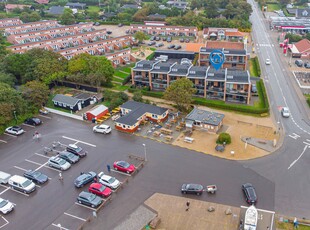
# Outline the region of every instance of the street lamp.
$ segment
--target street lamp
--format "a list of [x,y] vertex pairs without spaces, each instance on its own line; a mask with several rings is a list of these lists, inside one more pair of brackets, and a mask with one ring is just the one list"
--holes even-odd
[[144,148],[144,157],[145,161],[147,161],[146,152],[146,145],[144,143],[142,144]]

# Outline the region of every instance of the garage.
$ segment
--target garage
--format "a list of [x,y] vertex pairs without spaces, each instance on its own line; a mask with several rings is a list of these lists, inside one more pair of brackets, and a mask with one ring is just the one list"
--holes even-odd
[[98,119],[102,117],[109,112],[108,107],[107,107],[103,105],[98,105],[96,106],[90,110],[86,112],[86,119],[92,121],[94,119]]

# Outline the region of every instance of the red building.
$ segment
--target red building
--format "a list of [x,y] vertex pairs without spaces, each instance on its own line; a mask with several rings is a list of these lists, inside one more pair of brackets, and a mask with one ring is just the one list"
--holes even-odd
[[96,106],[90,110],[86,112],[86,116],[87,120],[92,121],[94,119],[99,119],[105,115],[109,112],[108,107],[107,107],[103,105],[98,105]]

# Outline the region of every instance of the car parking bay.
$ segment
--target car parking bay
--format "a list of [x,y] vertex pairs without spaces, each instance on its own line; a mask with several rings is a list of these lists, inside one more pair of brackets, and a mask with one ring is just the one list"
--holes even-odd
[[85,219],[81,217],[73,215],[70,213],[65,212],[55,220],[54,221],[47,229],[55,230],[56,229],[60,229],[59,225],[60,223],[61,229],[79,229],[79,227],[88,219]]
[[1,216],[0,221],[0,229],[5,227],[5,226],[9,224],[9,222],[5,217]]

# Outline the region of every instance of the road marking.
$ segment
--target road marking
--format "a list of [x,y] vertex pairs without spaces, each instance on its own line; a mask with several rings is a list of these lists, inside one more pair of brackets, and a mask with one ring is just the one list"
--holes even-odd
[[79,140],[64,136],[61,137],[63,138],[74,141],[78,143],[82,143],[86,145],[93,146],[91,147],[95,147],[97,146],[86,142],[80,141]]
[[[275,213],[276,212],[272,211],[261,209],[255,208],[259,211],[268,213],[275,214]],[[242,206],[240,207],[242,208],[247,209],[250,207]]]
[[61,230],[71,230],[69,229],[68,229],[59,224],[55,224],[53,223],[51,224],[59,229],[61,228]]
[[43,115],[40,114],[40,115],[37,116],[43,117],[48,119],[52,119],[53,118]]
[[34,170],[36,171],[42,168],[43,167],[45,167],[48,162],[45,163]]
[[9,187],[7,188],[3,191],[0,193],[1,196],[4,192],[5,192],[10,189]]
[[83,221],[86,222],[86,219],[81,218],[77,216],[64,212],[64,214],[69,216]]
[[26,159],[25,160],[25,161],[35,164],[41,166],[42,164],[36,162]]
[[25,169],[18,166],[14,166],[14,167],[23,171],[29,171]]
[[18,136],[7,133],[2,133],[4,134],[11,137],[15,137],[16,138]]
[[47,165],[45,165],[45,167],[56,171],[59,172],[60,172],[62,171],[51,167]]
[[293,134],[288,136],[296,140],[296,138],[297,140],[300,136],[295,133],[291,133]]
[[0,139],[0,142],[6,143],[8,142]]
[[92,208],[82,204],[80,204],[77,202],[74,203],[76,204],[83,207],[90,209],[94,211],[96,211],[96,209]]
[[8,224],[9,224],[9,220],[8,222],[3,216],[1,216],[2,218],[6,223],[0,226],[0,230],[2,228]]
[[300,159],[306,150],[309,146],[307,145],[305,146],[303,151],[297,159],[292,162],[288,168],[288,170]]
[[123,172],[117,171],[119,170],[110,169],[111,171],[119,173],[127,176],[131,176],[131,174],[128,174]]
[[305,144],[309,146],[310,146],[310,143],[306,142],[302,142]]
[[23,123],[23,125],[34,128],[36,127],[34,126]]
[[26,196],[30,196],[29,195],[16,190],[10,187],[2,185],[1,183],[0,185],[1,187],[8,188],[12,191],[19,193]]
[[36,155],[47,158],[48,160],[50,157],[37,153],[33,153]]

